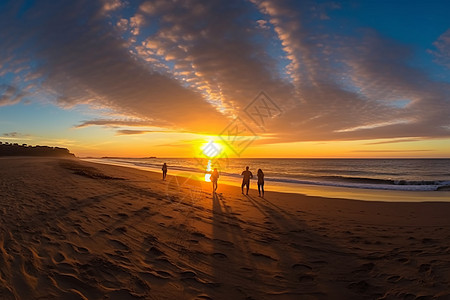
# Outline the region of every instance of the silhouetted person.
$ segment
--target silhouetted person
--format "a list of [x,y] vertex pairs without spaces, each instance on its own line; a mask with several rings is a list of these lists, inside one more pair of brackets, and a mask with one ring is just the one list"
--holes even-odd
[[249,167],[247,166],[245,171],[242,172],[243,179],[241,187],[242,193],[243,195],[244,193],[244,186],[246,186],[246,195],[248,195],[249,187],[250,183],[250,179],[253,178],[253,174],[249,171]]
[[217,189],[218,185],[218,182],[219,174],[216,167],[215,169],[214,167],[214,171],[211,174],[211,175],[210,179],[213,185],[213,193],[215,193]]
[[257,174],[258,180],[257,185],[258,183],[258,188],[259,196],[264,198],[264,174],[262,170],[260,169],[258,169]]
[[164,181],[167,175],[167,165],[165,162],[162,167],[163,177],[163,179]]

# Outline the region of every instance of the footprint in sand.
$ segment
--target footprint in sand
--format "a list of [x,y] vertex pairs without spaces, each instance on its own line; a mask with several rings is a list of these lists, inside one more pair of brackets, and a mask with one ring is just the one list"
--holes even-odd
[[271,256],[260,253],[254,252],[252,253],[251,254],[251,255],[257,257],[262,258],[267,260],[276,261],[278,260],[276,259],[271,257]]
[[228,258],[227,255],[226,255],[222,253],[216,252],[217,253],[213,253],[212,255],[215,259],[222,260],[226,260]]
[[405,258],[400,258],[398,259],[397,260],[397,261],[403,263],[403,264],[407,264],[409,261],[409,259]]
[[158,248],[154,246],[152,246],[148,251],[149,255],[153,256],[154,257],[165,255],[165,253],[163,252]]
[[158,238],[153,235],[150,234],[148,235],[144,238],[144,244],[149,245],[151,245],[158,241]]
[[74,248],[75,252],[83,254],[91,253],[90,252],[87,248],[83,247],[79,247],[75,245],[73,245],[73,250]]
[[192,235],[196,237],[206,238],[204,237],[206,237],[205,234],[198,232],[193,232]]
[[165,271],[157,270],[156,269],[156,273],[161,276],[167,279],[171,278],[174,276],[170,273]]
[[401,277],[397,275],[394,275],[389,277],[388,276],[387,281],[391,283],[395,283],[399,281],[401,278]]
[[300,264],[296,264],[292,265],[292,269],[296,271],[311,271],[312,269],[313,268],[308,265],[299,263]]
[[128,214],[124,213],[118,213],[117,216],[124,218],[128,218],[129,217]]
[[368,271],[366,272],[373,270],[375,266],[375,264],[373,263],[364,263],[366,264],[362,264],[358,270],[359,271]]
[[181,272],[180,275],[182,279],[186,279],[195,278],[197,276],[195,272],[191,271],[183,271],[185,272]]
[[354,282],[348,285],[348,288],[356,291],[360,293],[363,293],[367,291],[370,287],[370,286],[366,281],[362,280],[363,281],[355,282]]
[[198,295],[195,299],[206,300],[210,300],[214,299],[212,298],[207,295],[201,294],[202,295]]
[[123,234],[127,232],[127,228],[123,226],[122,227],[118,227],[113,230],[113,232],[115,232]]
[[301,275],[298,277],[298,281],[302,283],[305,283],[314,281],[314,277],[311,275]]
[[66,259],[64,255],[60,252],[58,252],[58,254],[57,252],[53,258],[54,261],[59,263],[60,262]]
[[117,240],[111,239],[110,238],[109,243],[117,250],[122,250],[129,251],[130,248],[128,246],[121,242]]
[[214,239],[213,241],[218,243],[224,246],[234,246],[234,242],[233,244],[232,242],[219,239]]
[[239,269],[245,272],[252,273],[255,271],[253,269],[246,267],[242,267]]
[[429,264],[422,264],[421,266],[420,264],[419,271],[419,272],[424,273],[422,272],[427,272],[431,269],[431,265]]

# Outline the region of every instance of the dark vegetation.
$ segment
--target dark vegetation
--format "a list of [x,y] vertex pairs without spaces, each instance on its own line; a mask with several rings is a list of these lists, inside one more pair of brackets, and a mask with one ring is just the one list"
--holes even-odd
[[43,146],[29,146],[25,144],[20,145],[16,143],[12,144],[13,143],[4,143],[0,142],[0,156],[34,156],[57,157],[76,157],[66,148],[55,147]]

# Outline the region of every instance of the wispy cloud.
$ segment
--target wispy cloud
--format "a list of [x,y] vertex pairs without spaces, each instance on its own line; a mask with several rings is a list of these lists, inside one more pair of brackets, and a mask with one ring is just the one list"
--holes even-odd
[[158,131],[154,130],[117,130],[116,133],[116,135],[138,135],[150,133],[155,133],[168,132],[163,130]]
[[436,57],[436,62],[445,66],[450,69],[450,29],[449,29],[441,35],[433,44],[435,46],[436,50],[429,51]]
[[13,105],[19,103],[23,98],[26,94],[26,92],[21,90],[16,87],[9,85],[4,84],[0,84],[0,107],[4,106]]

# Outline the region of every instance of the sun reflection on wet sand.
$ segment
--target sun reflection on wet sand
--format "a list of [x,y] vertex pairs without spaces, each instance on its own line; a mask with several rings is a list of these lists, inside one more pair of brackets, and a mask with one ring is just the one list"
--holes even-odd
[[211,166],[211,160],[208,160],[208,162],[206,170],[209,173],[205,173],[205,181],[207,182],[211,182],[210,177],[211,177],[211,173],[210,172],[212,171]]

